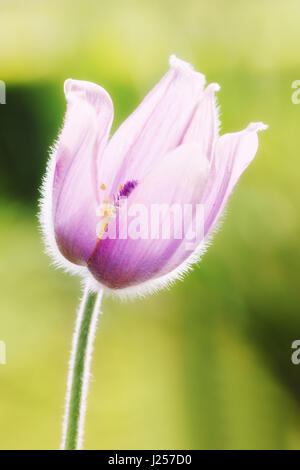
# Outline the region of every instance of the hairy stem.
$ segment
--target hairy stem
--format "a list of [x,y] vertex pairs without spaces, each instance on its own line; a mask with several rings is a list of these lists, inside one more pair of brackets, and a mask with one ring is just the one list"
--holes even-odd
[[89,291],[89,287],[86,287],[84,293],[78,312],[73,339],[71,355],[69,366],[68,382],[63,427],[63,437],[61,447],[64,450],[77,450],[81,449],[83,440],[86,405],[90,376],[90,367],[93,348],[93,344],[102,297],[102,291],[97,294]]

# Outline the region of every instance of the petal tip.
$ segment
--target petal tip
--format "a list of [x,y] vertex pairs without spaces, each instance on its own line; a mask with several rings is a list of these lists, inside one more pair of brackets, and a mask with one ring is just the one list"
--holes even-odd
[[72,83],[74,81],[70,78],[68,79],[66,79],[64,83],[64,92],[66,96],[71,89],[72,87]]
[[212,83],[207,86],[206,91],[209,93],[210,92],[214,93],[220,91],[221,87],[218,83]]
[[198,79],[200,79],[201,86],[204,87],[206,80],[205,75],[199,72],[197,72],[191,64],[183,60],[178,58],[176,55],[172,54],[169,59],[169,64],[171,68],[172,69],[177,72],[180,72],[188,76],[190,75],[194,75]]
[[73,102],[84,101],[85,103],[90,105],[98,111],[99,113],[100,109],[109,108],[109,113],[113,107],[113,104],[110,95],[100,86],[92,82],[80,80],[75,80],[70,78],[64,81],[64,91],[67,102]]
[[169,59],[169,64],[171,68],[179,70],[188,71],[192,71],[194,70],[193,66],[189,63],[178,58],[176,55],[172,54]]
[[82,87],[80,87],[80,82],[76,80],[74,80],[70,78],[70,79],[65,80],[64,85],[64,90],[65,96],[67,99],[71,96],[69,95],[76,93],[78,96],[83,95],[84,95]]
[[262,122],[258,122],[254,123],[250,123],[247,128],[246,130],[249,132],[257,132],[268,129],[268,125],[267,125]]

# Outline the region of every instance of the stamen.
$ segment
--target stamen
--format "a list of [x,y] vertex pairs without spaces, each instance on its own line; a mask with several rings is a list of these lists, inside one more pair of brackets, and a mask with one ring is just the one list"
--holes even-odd
[[[93,258],[101,240],[103,237],[104,233],[108,231],[108,226],[111,221],[115,218],[117,211],[120,207],[120,198],[127,198],[131,193],[138,183],[136,180],[131,180],[120,186],[119,192],[116,197],[114,194],[112,203],[109,198],[108,194],[106,194],[104,202],[101,206],[96,209],[96,214],[100,219],[100,223],[96,226],[97,241],[94,249],[87,262],[88,266],[90,264]],[[106,190],[106,186],[102,183],[99,189]]]
[[128,197],[136,186],[137,186],[138,182],[136,180],[132,180],[125,183],[124,186],[121,186],[120,189],[118,196],[118,199],[122,197]]
[[104,218],[100,223],[100,230],[97,226],[97,231],[99,230],[99,234],[97,240],[97,242],[94,249],[87,262],[88,266],[90,264],[96,251],[101,240],[105,232],[107,232],[108,228],[108,222],[107,224]]

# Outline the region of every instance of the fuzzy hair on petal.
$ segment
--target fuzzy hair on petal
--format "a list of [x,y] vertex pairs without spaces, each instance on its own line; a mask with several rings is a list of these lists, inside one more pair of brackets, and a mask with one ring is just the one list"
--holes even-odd
[[62,268],[65,272],[72,274],[83,276],[87,270],[85,267],[76,265],[68,261],[60,252],[56,242],[54,230],[52,200],[52,194],[54,177],[56,162],[56,155],[59,138],[50,150],[50,156],[47,165],[46,171],[42,181],[42,184],[40,189],[41,197],[39,201],[39,213],[38,215],[46,253],[51,259],[54,266],[58,268]]

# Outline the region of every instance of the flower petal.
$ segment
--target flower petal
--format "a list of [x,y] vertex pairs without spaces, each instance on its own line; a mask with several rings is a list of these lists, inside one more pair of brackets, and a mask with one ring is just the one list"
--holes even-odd
[[258,147],[257,131],[262,130],[268,127],[261,123],[251,123],[245,130],[238,133],[223,135],[217,142],[209,176],[202,196],[204,225],[202,234],[203,240],[198,240],[198,244],[193,243],[194,249],[190,257],[187,257],[186,242],[179,245],[176,250],[166,263],[163,270],[168,275],[156,280],[156,282],[161,282],[160,279],[164,281],[180,277],[180,275],[190,269],[192,264],[198,261],[201,255],[206,249],[207,243],[206,235],[213,227],[222,213],[229,196],[242,173],[247,167],[254,157]]
[[87,261],[94,243],[97,238],[96,231],[96,210],[98,199],[97,176],[97,159],[100,158],[108,138],[113,116],[113,106],[110,98],[104,89],[92,83],[80,81],[69,80],[65,81],[65,93],[67,101],[67,109],[64,126],[59,139],[56,154],[56,163],[53,186],[53,212],[55,235],[58,246],[63,255],[70,261],[77,264],[83,264]]
[[205,76],[193,70],[192,66],[171,55],[170,62],[171,68],[154,89],[150,92],[139,106],[120,127],[109,142],[104,155],[104,167],[101,173],[105,185],[111,188],[112,194],[116,192],[120,184],[133,179],[141,180],[151,169],[153,165],[167,153],[175,149],[181,142],[185,131],[193,114],[196,105],[202,95],[205,82]]
[[256,153],[258,146],[258,141],[257,132],[268,127],[262,123],[251,123],[245,130],[235,133],[226,134],[219,138],[216,143],[214,157],[210,175],[204,198],[205,210],[205,235],[211,230],[219,218],[234,187],[241,175],[253,159]]
[[[108,237],[115,230],[119,238],[114,239],[108,238],[101,240],[89,266],[90,271],[98,281],[113,289],[134,285],[165,274],[165,265],[170,257],[174,258],[173,269],[182,262],[182,257],[187,257],[191,254],[182,250],[179,259],[172,256],[179,246],[185,243],[185,237],[173,238],[176,230],[172,210],[172,205],[176,204],[179,209],[183,210],[184,205],[191,205],[194,209],[196,204],[201,202],[206,180],[209,172],[209,162],[201,153],[200,146],[195,144],[185,144],[164,156],[161,160],[133,191],[127,200],[128,204],[127,209],[120,209],[123,214],[115,221],[116,227],[111,224],[108,231]],[[164,219],[171,218],[170,232],[171,236],[165,239],[166,233],[157,232],[153,222],[151,210],[160,208],[165,208]],[[134,210],[141,210],[141,224],[146,223],[145,230],[142,234],[142,238],[134,239],[130,231],[138,213]],[[128,215],[128,229],[129,237],[121,240],[120,233],[122,228],[117,220],[123,220],[125,210]],[[183,223],[178,221],[181,228]],[[183,236],[186,231],[182,231]]]
[[202,152],[210,161],[212,158],[214,145],[218,134],[219,123],[218,114],[215,97],[215,92],[219,91],[220,87],[218,84],[212,83],[204,91],[202,98],[195,111],[192,119],[184,135],[183,143],[192,142],[198,142],[202,148]]

